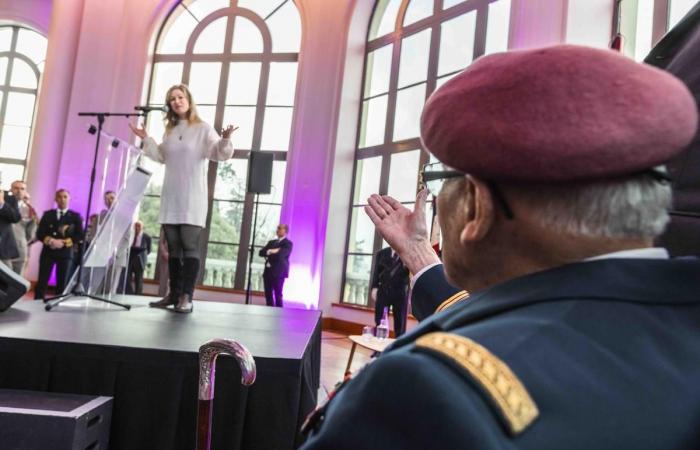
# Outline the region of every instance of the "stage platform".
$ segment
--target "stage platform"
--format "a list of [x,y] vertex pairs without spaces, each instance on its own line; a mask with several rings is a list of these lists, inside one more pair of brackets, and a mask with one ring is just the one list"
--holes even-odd
[[217,364],[212,449],[293,449],[303,442],[298,430],[306,414],[315,407],[320,375],[321,315],[319,311],[312,311],[196,301],[193,314],[181,314],[146,306],[154,297],[118,296],[114,300],[132,305],[131,311],[97,302],[80,299],[64,303],[49,312],[44,311],[43,302],[22,300],[0,315],[0,388],[113,396],[114,402],[110,440],[110,450],[164,449],[193,449],[195,445],[195,428],[198,376],[198,347],[212,338],[229,338],[244,344],[255,357],[258,378],[252,387],[240,386],[240,371],[232,358],[220,357]]

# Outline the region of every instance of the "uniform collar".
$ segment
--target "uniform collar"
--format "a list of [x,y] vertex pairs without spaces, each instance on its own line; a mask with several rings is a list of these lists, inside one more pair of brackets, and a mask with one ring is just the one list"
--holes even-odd
[[664,304],[700,303],[700,275],[700,260],[696,258],[656,259],[629,259],[607,258],[569,264],[552,269],[519,277],[473,294],[469,299],[429,318],[399,340],[394,348],[411,342],[421,335],[432,331],[449,330],[511,310],[538,303],[567,300],[582,299],[593,301],[609,301]]

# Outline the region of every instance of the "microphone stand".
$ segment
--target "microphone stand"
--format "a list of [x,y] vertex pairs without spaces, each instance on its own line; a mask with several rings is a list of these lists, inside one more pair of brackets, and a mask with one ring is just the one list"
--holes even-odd
[[[49,311],[54,307],[61,303],[74,297],[85,297],[122,307],[130,311],[131,305],[124,304],[87,293],[82,286],[83,258],[85,247],[85,239],[80,239],[78,254],[78,269],[76,281],[72,289],[69,293],[62,293],[59,295],[45,299],[45,310]],[[120,113],[98,112],[80,112],[77,116],[83,116],[96,117],[98,124],[96,135],[96,142],[90,180],[87,208],[85,222],[84,232],[87,232],[89,226],[91,205],[96,174],[96,165],[103,125],[106,117],[113,116],[127,117],[142,116],[142,113]],[[91,126],[91,132],[95,127]]]
[[251,295],[252,291],[251,288],[252,270],[252,266],[254,254],[257,223],[258,208],[259,200],[259,193],[256,192],[255,194],[254,207],[254,218],[252,230],[252,237],[249,255],[248,264],[248,276],[247,283],[245,300],[245,304],[249,304],[252,302]]

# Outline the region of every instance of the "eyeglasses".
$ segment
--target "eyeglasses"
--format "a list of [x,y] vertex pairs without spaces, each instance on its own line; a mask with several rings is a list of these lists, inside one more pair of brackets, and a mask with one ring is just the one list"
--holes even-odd
[[[438,163],[425,164],[421,170],[420,175],[420,187],[427,189],[430,194],[436,199],[447,179],[465,177],[466,174],[443,164],[438,162]],[[486,183],[492,193],[494,200],[501,210],[506,218],[510,220],[514,219],[514,215],[505,198],[501,190],[496,183],[487,180]]]
[[437,163],[425,164],[422,168],[420,174],[420,185],[421,189],[426,188],[433,197],[437,197],[447,179],[456,178],[464,176],[466,175],[439,162]]

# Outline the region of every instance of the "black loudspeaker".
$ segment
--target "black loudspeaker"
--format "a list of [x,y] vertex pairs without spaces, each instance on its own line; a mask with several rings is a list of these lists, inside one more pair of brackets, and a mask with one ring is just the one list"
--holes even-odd
[[0,313],[6,310],[27,292],[30,286],[30,282],[18,275],[14,271],[4,264],[0,262]]
[[247,192],[262,194],[269,194],[271,191],[271,187],[272,169],[274,156],[272,152],[251,151],[248,169],[247,186]]

